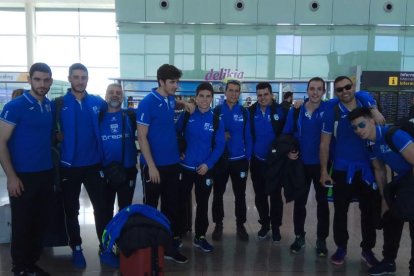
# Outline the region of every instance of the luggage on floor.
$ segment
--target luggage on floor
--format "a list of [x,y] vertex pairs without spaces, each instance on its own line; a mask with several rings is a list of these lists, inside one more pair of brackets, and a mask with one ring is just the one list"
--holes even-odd
[[127,257],[121,251],[120,256],[120,274],[123,276],[164,276],[164,248],[161,246],[154,246],[135,250],[133,254]]

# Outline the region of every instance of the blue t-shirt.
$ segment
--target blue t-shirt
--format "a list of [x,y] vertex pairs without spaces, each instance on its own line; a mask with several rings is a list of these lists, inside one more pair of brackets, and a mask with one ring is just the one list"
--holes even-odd
[[[106,112],[105,113],[100,124],[100,131],[103,151],[104,153],[104,158],[103,165],[105,166],[113,161],[122,162],[122,132],[123,134],[122,125],[122,111],[112,113]],[[124,131],[125,135],[124,142],[124,167],[129,168],[134,167],[137,162],[137,149],[135,143],[135,134],[132,125],[136,122],[131,122],[127,114],[125,114],[125,119]]]
[[16,126],[15,127],[8,143],[8,147],[13,167],[16,172],[34,172],[48,170],[52,168],[51,151],[52,125],[52,115],[50,102],[46,97],[40,104],[27,90],[22,96],[15,99],[6,104],[0,115],[0,119],[8,124]]
[[[204,113],[200,112],[198,108],[190,116],[186,126],[184,137],[186,142],[185,158],[180,162],[183,167],[190,170],[194,170],[200,165],[204,163],[211,169],[223,153],[225,145],[224,126],[223,122],[220,119],[218,128],[216,132],[214,149],[212,146],[212,140],[214,132],[213,123],[213,113],[211,110]],[[177,122],[177,131],[182,132],[185,112],[183,112],[180,116]]]
[[289,111],[286,123],[284,128],[283,133],[288,134],[293,134],[298,140],[300,144],[300,156],[304,164],[309,165],[315,165],[320,164],[319,156],[320,140],[322,125],[322,117],[326,109],[329,104],[324,101],[321,102],[319,107],[310,114],[307,111],[305,106],[309,99],[306,99],[304,104],[300,108],[298,119],[296,123],[296,129],[294,129],[295,122],[294,121],[294,116],[295,108],[291,108]]
[[[253,146],[253,152],[256,158],[262,161],[264,161],[266,158],[272,143],[276,136],[272,125],[271,114],[271,107],[267,105],[265,112],[263,113],[259,105],[257,105],[254,116],[254,126],[255,140]],[[276,108],[276,113],[273,115],[275,120],[279,120],[281,124],[284,119],[284,112],[282,107],[278,107],[280,108]]]
[[[163,97],[155,90],[158,88],[153,88],[150,94],[146,95],[140,103],[137,110],[137,123],[143,125],[148,126],[148,132],[147,137],[149,144],[151,153],[156,166],[162,166],[175,164],[179,163],[180,159],[175,127],[174,120],[175,100],[174,96]],[[140,161],[146,164],[143,155],[140,156]]]
[[[369,166],[369,158],[365,149],[364,141],[359,138],[354,132],[351,127],[351,124],[347,118],[347,115],[351,112],[340,102],[337,104],[332,104],[328,103],[329,106],[326,109],[322,117],[322,133],[332,134],[332,138],[335,139],[335,144],[333,148],[334,154],[333,152],[334,168],[335,170],[346,171],[348,170],[349,165],[361,164],[364,166]],[[357,100],[357,104],[360,108],[363,104]],[[340,117],[336,120],[336,116]]]
[[393,134],[392,139],[393,143],[399,151],[399,153],[394,152],[388,145],[385,139],[385,135],[389,128],[388,126],[376,126],[376,140],[372,147],[372,151],[370,153],[371,160],[372,159],[376,158],[389,166],[394,171],[400,176],[402,176],[408,172],[412,171],[412,165],[405,160],[401,153],[409,144],[413,143],[413,139],[409,134],[402,130],[398,130]]
[[250,127],[249,112],[245,109],[246,118],[246,122],[244,122],[243,111],[242,112],[243,107],[239,104],[234,105],[231,110],[225,101],[221,106],[221,113],[222,119],[224,123],[225,131],[230,133],[230,137],[226,143],[226,147],[228,151],[229,155],[229,160],[239,160],[245,158],[249,160],[251,156],[252,152],[252,140]]

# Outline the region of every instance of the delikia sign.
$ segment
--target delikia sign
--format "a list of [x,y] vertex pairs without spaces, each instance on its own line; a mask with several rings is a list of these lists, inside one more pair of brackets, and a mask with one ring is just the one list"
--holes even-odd
[[237,69],[234,71],[230,70],[232,69],[226,69],[222,68],[218,71],[214,71],[214,69],[211,69],[205,76],[205,80],[222,80],[226,78],[235,79],[243,79],[244,77],[244,72],[242,71],[238,71]]

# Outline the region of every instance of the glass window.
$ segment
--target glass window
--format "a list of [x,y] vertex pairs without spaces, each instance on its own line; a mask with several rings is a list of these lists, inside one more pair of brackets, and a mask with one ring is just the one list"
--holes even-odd
[[220,56],[218,55],[206,55],[205,58],[205,65],[204,70],[209,71],[212,69],[214,70],[214,71],[219,69],[220,65]]
[[176,35],[175,38],[175,53],[194,53],[194,35]]
[[414,56],[414,37],[410,36],[409,38],[408,35],[405,39],[405,45],[404,54],[407,56]]
[[194,70],[194,55],[184,55],[177,54],[174,58],[174,65],[182,70]]
[[302,36],[301,42],[302,44],[301,50],[302,48],[301,54],[304,55],[315,55],[326,54],[330,53],[331,49],[331,37],[327,35],[328,36]]
[[256,46],[257,40],[255,36],[240,36],[238,37],[237,46],[237,52],[239,55],[242,54],[256,54],[257,50]]
[[144,54],[145,52],[145,46],[144,48],[145,42],[145,35],[143,34],[121,34],[119,35],[120,47],[120,53],[125,54],[136,54],[134,53],[140,54]]
[[220,36],[218,35],[204,35],[206,36],[202,36],[201,40],[202,42],[201,49],[202,47],[201,52],[203,54],[219,54],[220,52]]
[[23,36],[0,36],[1,41],[0,46],[1,49],[0,54],[0,63],[4,65],[26,65],[27,61],[26,38]]
[[353,52],[366,51],[368,46],[368,36],[356,36],[346,35],[340,36],[342,35],[338,35],[334,37],[333,50],[333,51],[339,53],[337,54],[341,55]]
[[25,12],[23,11],[0,11],[0,34],[26,35],[26,25]]
[[82,37],[80,40],[80,55],[82,62],[89,65],[95,67],[119,67],[119,55],[118,42],[115,37]]
[[80,61],[79,50],[79,38],[74,36],[70,37],[41,36],[37,38],[36,53],[36,59],[44,62],[52,66],[70,66],[72,63]]
[[328,76],[329,70],[329,66],[328,61],[326,56],[302,56],[301,65],[301,72],[300,77],[303,78],[311,78],[315,76],[321,76],[323,77]]
[[78,11],[59,11],[55,10],[53,11],[36,11],[36,30],[38,35],[79,35],[79,15]]
[[298,55],[300,54],[301,44],[301,37],[297,37],[290,35],[277,35],[276,38],[276,54],[279,55],[288,55],[293,54]]
[[169,35],[146,35],[145,44],[146,53],[155,54],[153,53],[158,53],[162,54],[169,53],[170,49],[169,39]]
[[237,56],[221,56],[220,59],[220,68],[213,68],[216,69],[216,70],[221,68],[234,70],[238,68],[237,63]]
[[235,54],[237,51],[237,36],[221,36],[220,39],[220,54]]
[[257,36],[257,54],[268,54],[269,52],[269,36],[262,35],[258,35],[260,36]]
[[375,51],[398,51],[399,49],[398,36],[375,36],[375,48],[374,46]]
[[291,78],[292,76],[293,57],[291,56],[276,56],[275,67],[275,74],[274,78],[278,79],[287,78]]
[[145,63],[144,55],[122,55],[121,53],[120,59],[121,67],[120,65],[121,71],[121,76],[125,78],[143,78],[145,77],[145,73],[144,68],[145,70],[144,61]]
[[158,68],[163,64],[168,63],[169,63],[169,55],[146,55],[146,60],[145,64],[146,68],[145,73],[146,73],[146,77],[156,77]]
[[89,76],[89,80],[87,90],[89,92],[92,94],[97,94],[103,96],[105,95],[107,86],[114,81],[109,79],[112,78],[119,78],[120,74],[119,75],[119,70],[114,68],[97,68],[89,67],[88,70]]
[[[244,78],[255,78],[256,76],[256,56],[239,56],[238,59],[237,68],[239,72],[244,72]],[[234,70],[233,68],[230,69]]]
[[268,75],[268,56],[262,55],[258,55],[260,56],[257,56],[256,77],[259,78],[270,78]]
[[80,35],[99,36],[117,36],[117,28],[115,16],[115,12],[92,12],[80,11]]

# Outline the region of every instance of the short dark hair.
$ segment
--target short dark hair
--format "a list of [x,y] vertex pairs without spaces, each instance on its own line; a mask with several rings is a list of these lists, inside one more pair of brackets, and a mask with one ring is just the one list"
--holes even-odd
[[35,71],[46,73],[47,73],[51,76],[52,76],[52,72],[50,67],[45,63],[40,63],[34,63],[30,68],[29,72],[29,76],[31,79]]
[[367,107],[358,107],[349,113],[347,117],[350,122],[351,122],[356,119],[360,117],[369,118],[373,118],[372,116],[371,109]]
[[285,100],[289,98],[289,97],[293,97],[293,92],[289,91],[288,91],[284,93],[283,98]]
[[69,76],[71,76],[74,70],[80,70],[85,71],[88,75],[88,71],[86,67],[86,66],[80,63],[76,63],[72,64],[69,68]]
[[157,79],[158,85],[160,85],[159,81],[162,80],[165,82],[168,79],[180,79],[182,75],[182,71],[173,65],[168,64],[164,64],[160,66],[157,71]]
[[241,91],[241,82],[235,79],[230,79],[232,80],[228,80],[225,87],[225,91],[227,91],[229,84],[234,84],[240,87],[239,88]]
[[334,81],[334,85],[338,82],[339,82],[346,79],[347,81],[348,79],[351,83],[352,85],[353,83],[353,82],[349,77],[345,76],[338,76]]
[[322,82],[323,84],[323,88],[325,91],[325,81],[320,77],[314,77],[310,79],[307,84],[307,91],[309,88],[310,83],[314,81],[317,82]]
[[214,90],[212,85],[210,84],[212,83],[206,82],[202,82],[197,86],[196,91],[196,96],[198,96],[199,92],[202,90],[206,90],[210,91],[212,96],[214,95]]
[[269,82],[259,82],[256,86],[256,93],[257,91],[257,90],[262,89],[268,89],[271,94],[272,92],[272,88]]

